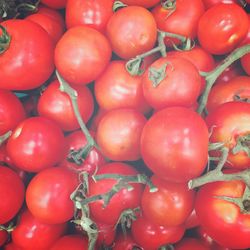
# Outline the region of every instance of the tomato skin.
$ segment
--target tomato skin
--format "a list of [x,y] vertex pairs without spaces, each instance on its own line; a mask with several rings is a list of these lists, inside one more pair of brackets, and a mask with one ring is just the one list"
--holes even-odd
[[8,140],[7,145],[7,153],[16,167],[29,172],[38,172],[45,168],[53,166],[60,162],[63,158],[65,154],[65,140],[63,132],[60,128],[55,122],[48,119],[44,117],[31,117],[26,119],[17,126],[13,132]]
[[[218,55],[222,55],[230,52],[237,47],[247,34],[249,25],[248,17],[246,13],[242,8],[235,4],[227,4],[221,3],[215,5],[206,11],[202,16],[199,21],[198,28],[198,40],[202,47],[212,54]],[[211,44],[211,40],[213,41]]]
[[7,231],[3,229],[1,229],[0,232],[0,247],[1,247],[7,242],[9,235]]
[[67,1],[66,10],[66,24],[68,29],[78,25],[86,25],[95,29],[103,33],[105,33],[107,23],[109,19],[113,14],[113,10],[112,9],[114,0],[89,0],[85,1],[77,0],[69,0]]
[[136,248],[142,249],[140,248],[139,247],[137,243],[135,243],[135,242],[131,234],[132,233],[127,233],[126,236],[119,232],[115,239],[115,241],[113,245],[113,250],[133,250],[134,248],[138,249]]
[[67,1],[68,0],[41,0],[41,4],[42,3],[47,6],[51,8],[58,9],[60,9],[65,8]]
[[[212,132],[210,139],[210,143],[218,142],[223,143],[225,147],[229,148],[229,154],[225,166],[232,168],[239,169],[243,169],[248,168],[250,163],[250,159],[247,154],[243,150],[239,152],[234,154],[232,150],[235,146],[237,142],[237,137],[244,135],[248,135],[250,130],[250,104],[242,102],[228,102],[220,105],[209,114],[206,118],[206,122],[209,128]],[[219,155],[219,152],[215,151],[214,153],[212,150],[211,154]]]
[[147,166],[159,177],[174,182],[185,182],[200,175],[205,168],[208,156],[208,129],[203,119],[195,112],[189,109],[181,107],[171,107],[159,111],[151,116],[151,117],[144,126],[141,138],[141,150],[142,158]]
[[154,6],[160,2],[159,0],[145,0],[147,1],[143,0],[123,0],[123,3],[129,5],[134,5],[141,6],[145,8],[150,8]]
[[111,44],[113,50],[120,58],[125,59],[129,59],[134,57],[139,54],[143,53],[153,48],[155,44],[157,36],[157,30],[156,23],[153,16],[150,11],[142,7],[138,6],[129,6],[118,10],[118,11],[113,14],[109,20],[107,25],[106,34]]
[[26,116],[24,108],[21,102],[16,96],[15,94],[10,91],[0,89],[0,135],[2,135],[9,131],[13,130],[18,124],[20,122],[25,119]]
[[43,249],[49,248],[66,230],[66,223],[60,224],[49,225],[41,222],[36,218],[26,209],[21,214],[17,225],[11,233],[12,237],[12,241],[17,245],[23,248],[30,248],[35,247]]
[[[42,94],[39,99],[38,104],[38,112],[40,116],[43,116],[55,121],[64,131],[71,131],[80,128],[80,126],[75,116],[71,100],[67,93],[62,92],[60,89],[60,85],[58,80],[55,80],[49,84],[49,85]],[[72,87],[76,90],[78,95],[77,100],[78,105],[81,116],[84,122],[87,123],[93,113],[94,109],[94,99],[92,94],[90,90],[86,86],[72,85]]]
[[223,3],[227,4],[231,4],[233,3],[237,4],[239,2],[236,0],[203,0],[203,4],[204,3],[206,9],[208,9],[215,5],[216,4]]
[[188,229],[196,228],[200,224],[197,216],[196,213],[195,209],[193,208],[192,212],[191,213],[188,217],[185,222],[185,228]]
[[204,244],[199,240],[195,238],[191,238],[185,237],[187,238],[183,238],[181,241],[174,245],[174,249],[177,250],[185,250],[189,249],[196,250],[210,250],[210,248]]
[[103,34],[96,30],[92,28],[82,25],[68,29],[57,43],[55,50],[55,64],[58,71],[62,76],[65,80],[72,84],[87,84],[95,80],[103,71],[108,64],[110,60],[111,56],[111,48],[108,40]]
[[[1,23],[7,30],[11,37],[10,47],[0,56],[0,65],[1,71],[0,88],[11,90],[29,90],[41,86],[51,75],[54,69],[54,60],[53,56],[54,52],[54,45],[52,40],[44,29],[39,25],[27,20],[10,19]],[[24,37],[23,34],[27,34]],[[18,57],[18,63],[16,62]]]
[[67,169],[58,167],[52,167],[44,170],[35,175],[28,185],[26,192],[26,200],[27,206],[33,216],[40,220],[42,222],[50,224],[56,224],[63,223],[71,219],[74,213],[74,205],[70,197],[71,193],[75,190],[78,185],[78,179],[77,174]]
[[220,199],[214,196],[242,197],[245,188],[245,184],[240,181],[229,181],[225,182],[223,181],[221,182],[216,182],[207,184],[200,188],[197,194],[195,206],[196,212],[202,226],[206,231],[215,241],[221,245],[229,248],[238,249],[247,249],[250,245],[250,236],[249,238],[250,230],[250,215],[248,214],[241,213],[239,207],[231,202]]
[[25,188],[23,183],[19,176],[12,170],[9,168],[2,166],[0,166],[0,193],[2,201],[5,201],[0,203],[0,211],[1,209],[0,217],[0,224],[4,224],[9,221],[17,214],[20,209],[22,205],[24,200],[24,196]]
[[[169,57],[168,56],[159,59],[152,63],[143,76],[142,83],[144,97],[150,106],[157,110],[172,106],[180,106],[189,107],[193,105],[196,101],[200,93],[201,85],[201,78],[197,69],[189,60],[177,56]],[[156,69],[158,70],[163,67],[166,69],[166,75],[159,85],[155,87],[153,82],[150,78],[151,74],[151,70]]]

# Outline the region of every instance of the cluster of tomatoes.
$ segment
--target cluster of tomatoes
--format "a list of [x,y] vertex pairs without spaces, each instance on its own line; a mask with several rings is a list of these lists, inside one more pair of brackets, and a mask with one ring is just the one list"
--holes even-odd
[[249,0],[124,0],[120,2],[112,0],[42,0],[36,3],[34,12],[9,18],[4,14],[0,22],[0,248],[6,250],[96,250],[100,249],[131,250],[137,249],[146,250],[168,249],[183,250],[230,250],[250,248],[250,41],[250,29]]

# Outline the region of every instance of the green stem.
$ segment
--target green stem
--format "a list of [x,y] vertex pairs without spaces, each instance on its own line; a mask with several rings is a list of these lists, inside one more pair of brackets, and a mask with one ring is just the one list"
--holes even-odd
[[9,131],[4,134],[0,136],[0,146],[11,136],[12,132],[13,131]]
[[250,52],[250,44],[248,44],[246,45],[236,49],[222,61],[223,62],[219,65],[213,70],[205,74],[206,86],[204,91],[201,97],[199,102],[199,106],[197,112],[200,114],[204,111],[210,91],[214,84],[216,80],[226,68],[227,68],[233,63],[240,58],[246,54]]
[[9,47],[10,46],[11,38],[11,37],[7,31],[6,28],[1,25],[0,24],[0,28],[2,32],[2,33],[0,37],[0,54],[4,53]]
[[128,6],[129,5],[125,4],[121,1],[115,1],[113,5],[113,9],[112,7],[113,12],[116,12],[118,9],[123,8]]

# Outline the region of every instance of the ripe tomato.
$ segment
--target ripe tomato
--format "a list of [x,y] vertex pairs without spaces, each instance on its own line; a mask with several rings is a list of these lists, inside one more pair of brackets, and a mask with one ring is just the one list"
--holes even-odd
[[100,147],[100,149],[104,156],[105,156],[111,160],[118,161],[133,161],[137,160],[141,158],[140,147],[140,139],[143,128],[146,122],[146,118],[139,112],[133,109],[115,109],[109,111],[104,115],[99,124],[97,129],[96,138],[97,143]]
[[7,242],[9,235],[7,231],[3,229],[0,229],[0,247],[1,247]]
[[216,4],[222,3],[229,4],[236,3],[237,5],[238,1],[236,0],[203,0],[203,2],[205,6],[206,9],[210,8]]
[[166,56],[168,57],[161,58],[152,63],[150,67],[146,71],[143,76],[142,83],[144,97],[151,107],[158,110],[166,107],[173,106],[182,106],[189,107],[193,105],[196,101],[200,93],[201,85],[201,78],[197,69],[191,61],[177,56],[170,57]]
[[213,54],[218,55],[222,55],[230,52],[237,47],[247,34],[249,25],[248,17],[246,13],[242,8],[235,4],[227,4],[221,3],[215,5],[206,11],[202,16],[199,21],[198,28],[198,38],[199,42],[204,49]]
[[55,64],[57,69],[62,76],[65,80],[72,84],[85,84],[89,83],[97,78],[103,71],[109,62],[111,57],[111,50],[110,45],[107,39],[103,34],[96,30],[92,28],[82,25],[80,25],[67,30],[56,45],[55,54]]
[[60,224],[46,224],[41,222],[36,218],[26,209],[22,212],[20,216],[17,224],[11,234],[12,236],[12,241],[17,245],[23,248],[30,248],[34,247],[44,249],[48,248],[62,235],[63,235],[66,230],[66,223]]
[[[141,184],[129,183],[134,189],[129,191],[127,188],[123,188],[114,195],[106,207],[103,207],[104,203],[104,200],[99,200],[89,203],[90,212],[93,219],[94,220],[108,224],[115,225],[117,222],[122,212],[127,209],[131,209],[135,208],[139,206],[142,193],[143,189],[143,185]],[[113,162],[102,166],[96,173],[96,175],[107,174],[116,174],[129,176],[133,176],[139,173],[131,166],[127,164],[119,162]],[[103,194],[109,191],[116,184],[118,180],[111,178],[106,179],[98,180],[89,179],[89,190],[88,197],[96,195]]]
[[122,2],[125,4],[130,5],[134,5],[141,6],[146,8],[150,8],[154,6],[160,2],[160,0],[123,0]]
[[195,238],[190,238],[186,237],[181,240],[181,241],[174,245],[174,249],[177,250],[185,250],[189,249],[196,250],[209,250],[211,249],[207,246],[201,241]]
[[197,228],[195,227],[199,226],[199,221],[197,216],[196,213],[195,209],[193,208],[192,212],[191,213],[187,219],[186,218],[185,224],[185,228],[188,229]]
[[154,114],[147,122],[144,127],[141,138],[141,151],[142,157],[146,165],[159,177],[170,181],[179,182],[186,182],[191,179],[200,175],[203,171],[205,169],[208,157],[208,129],[203,119],[195,112],[189,109],[181,107],[172,107],[170,108],[166,108]]
[[98,231],[98,235],[97,239],[96,246],[98,249],[102,249],[103,246],[112,246],[115,238],[116,232],[116,225],[111,225],[100,222],[95,221],[96,226],[97,224]]
[[145,8],[138,6],[130,6],[120,9],[112,15],[108,22],[106,34],[111,43],[112,49],[119,57],[125,59],[129,59],[134,57],[139,54],[143,53],[153,48],[155,44],[157,35],[157,29],[155,20],[153,16],[150,11]]
[[83,1],[79,0],[69,0],[67,1],[66,10],[66,17],[65,15],[66,20],[66,24],[68,29],[75,26],[82,25],[86,25],[95,29],[103,33],[105,33],[107,23],[109,19],[113,14],[113,10],[112,9],[114,1],[115,0],[87,0]]
[[0,166],[0,197],[1,195],[0,209],[1,213],[0,214],[0,224],[4,224],[9,221],[17,214],[21,207],[23,203],[24,199],[24,194],[25,190],[24,185],[22,181],[18,175],[12,170],[9,168],[2,166]]
[[65,8],[67,0],[41,0],[41,3],[52,8],[56,9],[60,9]]
[[24,108],[21,102],[14,93],[10,92],[12,91],[4,90],[0,89],[0,135],[2,135],[9,131],[13,130],[21,121],[25,119],[26,116]]
[[11,19],[1,23],[2,26],[5,27],[11,38],[9,46],[5,52],[0,55],[0,65],[1,71],[0,88],[12,90],[26,90],[35,88],[41,86],[51,75],[54,69],[54,47],[53,42],[46,31],[39,25],[27,20]]
[[[54,121],[65,131],[71,131],[80,128],[80,126],[76,118],[73,108],[72,103],[68,94],[62,92],[59,87],[60,85],[58,81],[59,80],[55,80],[49,84],[49,85],[42,94],[39,99],[38,104],[38,111],[39,115],[46,117]],[[87,123],[93,113],[94,109],[94,99],[92,94],[90,90],[86,86],[72,85],[72,86],[77,92],[77,101],[79,110],[82,118],[85,123]]]
[[[12,242],[8,243],[8,244],[4,246],[4,250],[22,250],[24,249],[16,245]],[[38,249],[33,249],[36,250]]]
[[70,198],[71,193],[75,190],[78,185],[78,181],[77,174],[67,169],[58,167],[49,168],[42,171],[35,175],[28,185],[26,192],[26,200],[27,206],[31,213],[35,217],[42,222],[50,224],[56,224],[63,223],[71,219],[74,213],[74,204]]
[[135,241],[132,236],[131,233],[128,233],[125,235],[122,234],[124,233],[118,232],[118,234],[115,239],[115,241],[113,245],[113,250],[126,250],[141,249]]
[[55,122],[44,117],[31,117],[26,119],[17,126],[13,132],[8,140],[7,145],[7,152],[15,166],[23,170],[31,172],[38,172],[45,168],[53,166],[60,162],[63,158],[65,154],[65,140],[63,132],[60,128]]
[[[226,166],[232,168],[241,169],[248,168],[250,163],[250,158],[247,152],[242,149],[238,150],[235,153],[234,149],[237,143],[242,146],[249,147],[249,139],[246,137],[249,136],[250,130],[250,104],[242,102],[228,102],[222,104],[213,110],[206,118],[206,122],[211,132],[210,143],[220,142],[225,144],[223,145],[229,149],[229,154],[227,160]],[[210,153],[213,155],[219,155],[219,152],[215,151]],[[245,135],[246,139],[243,139]]]
[[106,69],[95,82],[94,86],[95,96],[97,101],[99,105],[102,109],[109,110],[117,108],[133,108],[143,113],[147,113],[150,109],[143,95],[142,86],[142,76],[131,76],[127,71],[125,67],[125,61],[119,60],[114,60],[108,65]]

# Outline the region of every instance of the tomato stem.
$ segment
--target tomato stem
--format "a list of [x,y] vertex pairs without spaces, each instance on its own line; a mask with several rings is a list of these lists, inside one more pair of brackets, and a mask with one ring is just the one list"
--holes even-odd
[[2,33],[0,37],[0,54],[4,53],[9,47],[10,46],[11,38],[11,37],[7,31],[6,28],[1,25],[0,24],[0,28],[2,32]]
[[9,131],[4,134],[0,136],[0,146],[11,136],[12,132],[13,131]]
[[113,9],[112,7],[113,12],[115,12],[121,8],[127,7],[128,5],[123,3],[122,1],[115,1],[113,5]]
[[214,84],[216,80],[221,74],[224,70],[237,60],[246,54],[250,52],[250,44],[248,44],[236,49],[222,61],[222,63],[218,65],[215,69],[207,73],[202,72],[205,77],[206,83],[205,89],[199,101],[199,106],[197,110],[197,111],[200,115],[204,110],[206,106],[209,93]]
[[250,156],[250,134],[246,135],[238,136],[236,145],[235,146],[232,150],[232,153],[235,154],[239,153],[240,152],[245,152],[248,156],[249,158]]

